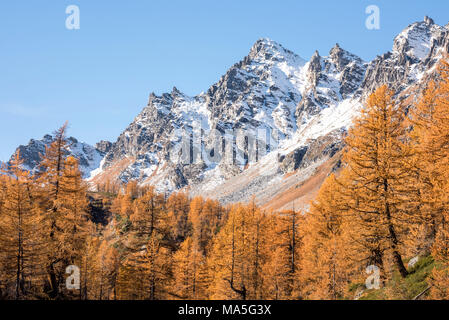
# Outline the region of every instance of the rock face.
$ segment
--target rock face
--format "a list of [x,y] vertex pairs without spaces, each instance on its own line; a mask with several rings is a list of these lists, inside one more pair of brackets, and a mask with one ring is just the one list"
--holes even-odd
[[279,166],[282,173],[290,173],[300,169],[307,168],[318,162],[332,158],[336,153],[342,149],[343,143],[341,138],[345,131],[341,131],[339,132],[331,132],[330,134],[311,140],[304,146],[298,148],[286,155],[281,155],[279,158],[280,165]]
[[[88,144],[80,142],[75,138],[71,137],[67,139],[69,146],[68,154],[78,159],[79,161],[79,166],[84,178],[88,178],[93,170],[99,167],[101,161],[105,155],[103,151],[93,147]],[[31,139],[28,144],[19,146],[16,150],[20,152],[21,157],[24,161],[23,165],[25,169],[29,170],[34,173],[39,172],[39,165],[41,161],[42,155],[45,155],[46,146],[49,146],[52,142],[54,138],[50,135],[46,135],[40,140]]]
[[330,50],[328,57],[321,58],[317,50],[312,57],[306,70],[308,83],[303,93],[303,97],[296,109],[295,113],[299,126],[307,122],[311,116],[315,116],[323,109],[330,105],[337,104],[342,101],[349,98],[356,98],[358,94],[357,89],[359,88],[366,70],[366,64],[358,57],[344,50],[337,44]]
[[[308,62],[274,41],[260,38],[251,48],[249,54],[233,66],[214,84],[206,91],[194,97],[187,96],[175,88],[169,93],[158,95],[151,93],[146,106],[114,143],[101,142],[91,149],[76,148],[86,161],[82,161],[86,177],[90,169],[94,169],[91,182],[100,182],[111,172],[119,171],[114,177],[123,182],[136,180],[143,184],[153,184],[160,192],[170,192],[188,187],[189,192],[218,198],[224,202],[248,200],[255,193],[262,204],[264,191],[282,182],[283,177],[296,173],[297,179],[313,176],[313,168],[334,157],[343,146],[342,139],[367,96],[380,85],[388,84],[403,100],[410,95],[409,88],[422,87],[425,78],[432,77],[436,64],[449,50],[449,29],[435,24],[432,19],[425,17],[424,21],[411,24],[394,39],[392,50],[368,62],[345,50],[336,44],[325,57],[316,52]],[[29,168],[35,168],[38,162],[37,156],[48,137],[40,141],[31,141],[23,150]],[[104,155],[101,163],[97,160]]]
[[428,71],[432,69],[435,65],[449,49],[449,29],[435,24],[432,19],[425,17],[424,21],[414,23],[410,25],[405,29],[394,39],[393,50],[378,57],[369,63],[366,74],[361,87],[365,96],[374,89],[382,84],[388,84],[393,89],[397,91],[402,91],[411,85],[419,82]]
[[[24,160],[24,164],[25,169],[35,172],[38,168],[39,164],[41,160],[41,155],[45,154],[45,146],[49,146],[52,141],[52,135],[45,135],[41,140],[37,140],[31,139],[27,145],[20,145],[16,150],[16,152],[19,151],[22,159]],[[12,156],[10,160],[12,160]]]
[[279,160],[280,164],[280,168],[283,173],[289,173],[294,171],[298,169],[300,166],[307,152],[308,148],[308,146],[303,146],[299,148],[289,153],[290,154],[280,156]]
[[112,143],[108,141],[103,140],[97,143],[96,142],[95,149],[96,149],[100,152],[104,154],[108,153],[111,149],[113,144]]

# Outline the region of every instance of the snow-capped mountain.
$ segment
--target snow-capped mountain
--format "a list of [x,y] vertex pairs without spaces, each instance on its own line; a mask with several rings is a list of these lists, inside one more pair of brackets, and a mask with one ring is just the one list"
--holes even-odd
[[368,94],[380,84],[387,84],[393,89],[399,92],[405,90],[410,86],[422,80],[425,75],[431,73],[436,64],[449,51],[449,30],[448,25],[444,27],[435,24],[431,18],[425,16],[424,21],[413,23],[402,31],[399,35],[395,37],[392,51],[386,53],[374,59],[369,65],[361,87],[365,94]]
[[[341,102],[354,96],[362,81],[366,65],[360,58],[342,49],[337,44],[331,51],[328,57],[321,57],[317,54],[308,62],[270,39],[260,39],[254,44],[249,53],[243,60],[232,66],[224,76],[204,93],[194,97],[189,97],[174,88],[172,92],[157,96],[151,93],[148,104],[124,132],[120,136],[106,156],[101,169],[106,172],[117,163],[128,162],[118,177],[123,181],[138,179],[143,183],[154,184],[160,191],[172,191],[188,186],[193,187],[200,184],[213,186],[241,172],[251,161],[248,157],[250,147],[244,136],[249,135],[257,136],[257,132],[261,132],[276,142],[274,148],[265,150],[270,152],[277,148],[279,144],[292,138],[307,125],[310,120],[325,108],[337,106]],[[186,136],[199,137],[200,152],[199,161],[183,162],[179,152],[182,147],[182,140]],[[231,130],[244,132],[241,140],[236,136],[233,150],[225,140],[226,132]],[[211,153],[217,154],[217,137],[222,158],[213,161],[207,161]],[[236,156],[230,153],[243,153],[243,161],[236,161]],[[258,156],[267,153],[260,149],[253,162],[258,161]],[[102,172],[97,170],[98,176],[93,180],[100,180]]]
[[[99,168],[101,160],[102,160],[108,150],[108,144],[110,148],[110,143],[106,141],[102,141],[94,147],[86,143],[80,142],[75,138],[71,137],[67,139],[69,147],[68,150],[68,154],[78,159],[80,171],[82,172],[84,178],[88,178],[93,170]],[[46,146],[49,146],[53,141],[53,137],[50,135],[46,135],[40,140],[31,139],[28,144],[20,146],[15,150],[20,152],[21,157],[24,161],[23,165],[24,169],[28,170],[33,173],[39,172],[39,165],[46,150]]]
[[[259,203],[276,208],[286,208],[299,199],[307,200],[317,189],[327,174],[338,167],[342,138],[369,94],[380,85],[387,84],[395,90],[400,99],[415,98],[416,94],[410,95],[412,89],[421,89],[427,78],[432,77],[436,64],[449,50],[449,28],[437,25],[427,16],[423,21],[414,23],[406,28],[394,39],[392,50],[368,62],[345,50],[336,44],[325,57],[317,52],[307,61],[271,39],[260,39],[252,47],[248,55],[231,67],[221,79],[207,90],[194,97],[187,96],[176,88],[159,96],[153,93],[149,97],[148,104],[112,145],[94,149],[104,156],[101,160],[95,155],[85,166],[85,177],[89,176],[93,186],[108,179],[123,181],[137,180],[142,184],[153,184],[160,192],[170,192],[181,189],[189,191],[193,195],[198,194],[219,199],[224,202],[247,201],[254,195]],[[28,155],[30,169],[35,165],[33,151]]]

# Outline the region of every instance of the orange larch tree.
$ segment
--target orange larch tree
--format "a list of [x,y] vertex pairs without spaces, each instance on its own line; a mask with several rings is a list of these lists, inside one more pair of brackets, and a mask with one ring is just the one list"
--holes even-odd
[[321,187],[316,199],[312,202],[310,210],[306,213],[303,230],[304,234],[303,239],[303,244],[301,250],[301,269],[299,273],[303,297],[311,299],[327,299],[335,300],[343,298],[349,281],[349,273],[350,269],[345,232],[345,224],[346,214],[344,202],[344,198],[339,192],[339,186],[332,173],[325,181]]
[[393,100],[394,93],[385,86],[381,86],[369,98],[366,106],[362,111],[360,117],[355,120],[354,126],[350,129],[346,142],[347,146],[343,159],[352,178],[345,187],[351,191],[352,203],[350,211],[357,216],[360,223],[359,228],[363,233],[364,239],[371,242],[374,247],[378,246],[379,253],[385,250],[392,254],[395,265],[401,276],[405,277],[408,273],[403,261],[403,237],[407,229],[407,215],[413,213],[402,210],[404,202],[410,200],[406,198],[408,190],[404,187],[409,186],[410,172],[407,162],[413,153],[405,142],[404,110]]
[[[3,171],[9,176],[2,179],[6,183],[2,187],[2,194],[0,224],[0,264],[2,288],[3,294],[10,298],[21,299],[31,298],[36,293],[35,288],[37,278],[40,274],[34,265],[40,252],[40,242],[38,229],[39,223],[39,219],[33,206],[33,186],[29,171],[22,169],[23,162],[20,157],[20,152],[16,152],[10,164],[10,168]],[[9,289],[13,288],[12,293]]]

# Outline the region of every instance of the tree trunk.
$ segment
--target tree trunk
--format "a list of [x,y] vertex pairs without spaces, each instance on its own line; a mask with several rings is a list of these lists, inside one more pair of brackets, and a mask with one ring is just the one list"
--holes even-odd
[[59,293],[59,289],[57,277],[54,268],[53,264],[51,264],[47,269],[47,273],[49,278],[50,290],[48,293],[49,297],[53,299],[57,297]]
[[[402,258],[398,250],[398,240],[392,220],[390,209],[390,206],[387,200],[385,198],[385,211],[387,219],[390,242],[390,243],[393,254],[394,259],[402,278],[405,278],[408,274],[403,262]],[[384,189],[386,195],[388,191],[388,181],[384,178]]]
[[393,255],[395,262],[402,277],[405,278],[408,274],[408,272],[404,265],[402,258],[397,248],[397,243],[398,243],[395,231],[393,226],[390,222],[389,227],[389,228],[391,243],[391,247],[393,251]]

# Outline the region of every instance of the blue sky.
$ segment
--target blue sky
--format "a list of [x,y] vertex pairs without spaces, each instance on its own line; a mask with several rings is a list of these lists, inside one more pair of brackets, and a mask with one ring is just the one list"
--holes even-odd
[[[271,38],[308,60],[316,49],[324,56],[337,41],[342,47],[368,60],[391,49],[393,37],[408,25],[428,15],[441,25],[449,23],[449,0],[417,1],[368,1],[358,0],[330,1],[270,0],[208,1],[204,0],[172,1],[49,0],[31,1],[0,1],[0,160],[7,160],[18,144],[26,144],[30,138],[39,138],[57,128],[67,119],[70,123],[69,134],[91,144],[103,139],[114,141],[120,133],[145,106],[150,92],[163,93],[171,90],[173,86],[192,96],[206,90],[224,74],[228,68],[246,55],[254,42],[261,37]],[[365,8],[372,4],[380,6],[380,30],[365,29]],[[77,5],[80,9],[80,30],[68,30],[65,26],[66,15],[65,10],[68,5]]]

